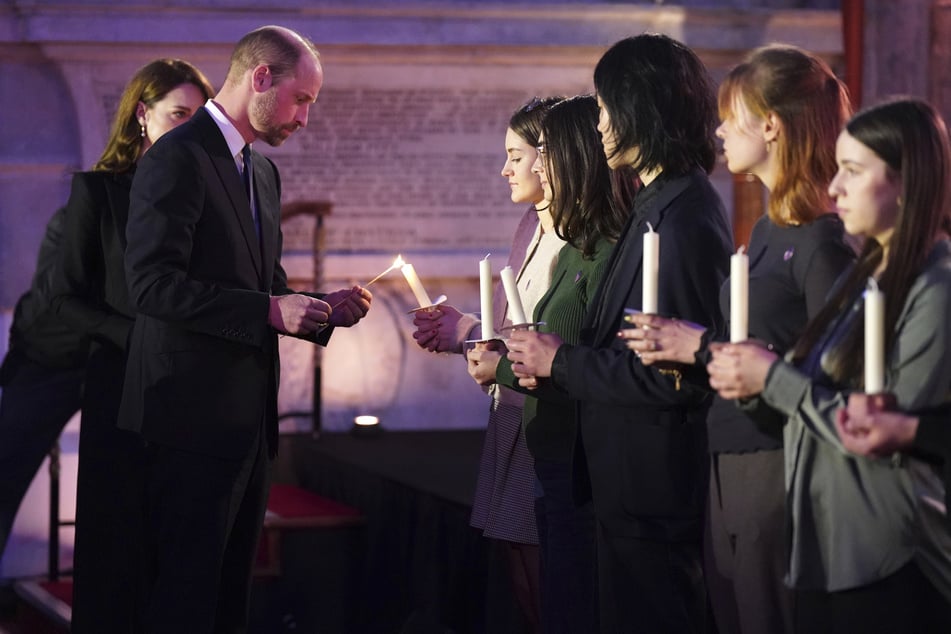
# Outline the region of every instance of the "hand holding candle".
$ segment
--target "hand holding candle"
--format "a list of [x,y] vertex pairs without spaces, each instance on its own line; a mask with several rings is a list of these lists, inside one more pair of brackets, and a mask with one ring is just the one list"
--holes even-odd
[[518,291],[516,280],[514,272],[510,266],[506,266],[501,270],[500,275],[507,299],[510,317],[514,325],[522,325],[527,323],[527,321]]
[[864,378],[865,394],[877,394],[882,392],[884,388],[884,325],[885,299],[883,294],[874,278],[870,278],[864,295]]
[[492,339],[495,335],[493,319],[492,282],[492,275],[491,264],[488,253],[485,258],[481,260],[479,265],[480,281],[480,305],[481,317],[482,339],[487,340]]
[[656,314],[658,310],[659,247],[660,249],[659,235],[648,222],[648,230],[643,237],[642,276],[642,312],[649,314]]
[[406,263],[400,268],[403,274],[409,284],[414,295],[420,307],[425,307],[432,306],[433,303],[426,292],[412,264]]
[[730,277],[730,341],[734,343],[741,342],[748,339],[748,295],[749,273],[749,257],[744,251],[744,246],[740,246],[736,254],[731,256]]

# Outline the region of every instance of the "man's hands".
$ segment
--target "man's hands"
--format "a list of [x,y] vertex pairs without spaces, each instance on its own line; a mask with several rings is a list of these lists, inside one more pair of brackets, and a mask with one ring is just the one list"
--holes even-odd
[[348,289],[342,289],[326,295],[323,300],[297,293],[271,297],[267,323],[279,332],[294,335],[306,335],[318,332],[330,325],[344,327],[352,326],[367,314],[372,300],[372,293],[358,285]]
[[368,313],[372,300],[372,294],[365,288],[357,286],[347,289],[342,289],[325,295],[324,301],[330,304],[332,310],[329,319],[329,324],[336,327],[349,327],[357,323]]

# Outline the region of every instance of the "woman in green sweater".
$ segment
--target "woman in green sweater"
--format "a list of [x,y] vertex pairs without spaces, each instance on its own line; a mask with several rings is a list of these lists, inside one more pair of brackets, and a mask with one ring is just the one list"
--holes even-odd
[[[549,289],[536,306],[533,318],[543,331],[556,333],[568,342],[577,342],[584,313],[599,284],[614,243],[626,219],[637,181],[631,172],[612,172],[606,162],[597,129],[598,109],[595,97],[579,96],[555,104],[544,119],[534,172],[539,173],[553,216],[555,230],[567,243],[557,258]],[[576,420],[574,404],[564,395],[542,382],[529,389],[521,387],[503,350],[476,350],[468,353],[470,375],[483,386],[493,383],[528,394],[523,409],[526,441],[534,459],[537,482],[535,508],[541,553],[541,592],[542,630],[548,634],[560,632],[598,632],[597,575],[594,522],[590,504],[577,508],[571,497],[571,466]]]

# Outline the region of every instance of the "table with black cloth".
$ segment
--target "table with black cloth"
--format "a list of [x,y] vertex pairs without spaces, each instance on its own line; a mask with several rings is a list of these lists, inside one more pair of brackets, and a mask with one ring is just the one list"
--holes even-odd
[[505,556],[499,547],[468,525],[484,434],[483,430],[447,430],[443,431],[384,431],[370,436],[345,433],[323,433],[316,439],[308,435],[284,436],[275,479],[291,480],[301,487],[359,509],[366,516],[365,543],[357,581],[353,585],[348,631],[363,633],[518,633],[524,631],[508,578]]

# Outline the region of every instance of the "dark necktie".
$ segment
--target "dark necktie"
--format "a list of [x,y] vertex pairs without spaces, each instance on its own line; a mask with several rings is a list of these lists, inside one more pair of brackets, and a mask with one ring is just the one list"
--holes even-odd
[[251,150],[250,145],[246,145],[242,148],[243,168],[243,179],[246,192],[252,212],[252,218],[255,228],[256,233],[260,238],[260,228],[259,217],[256,207],[252,181],[252,169]]

